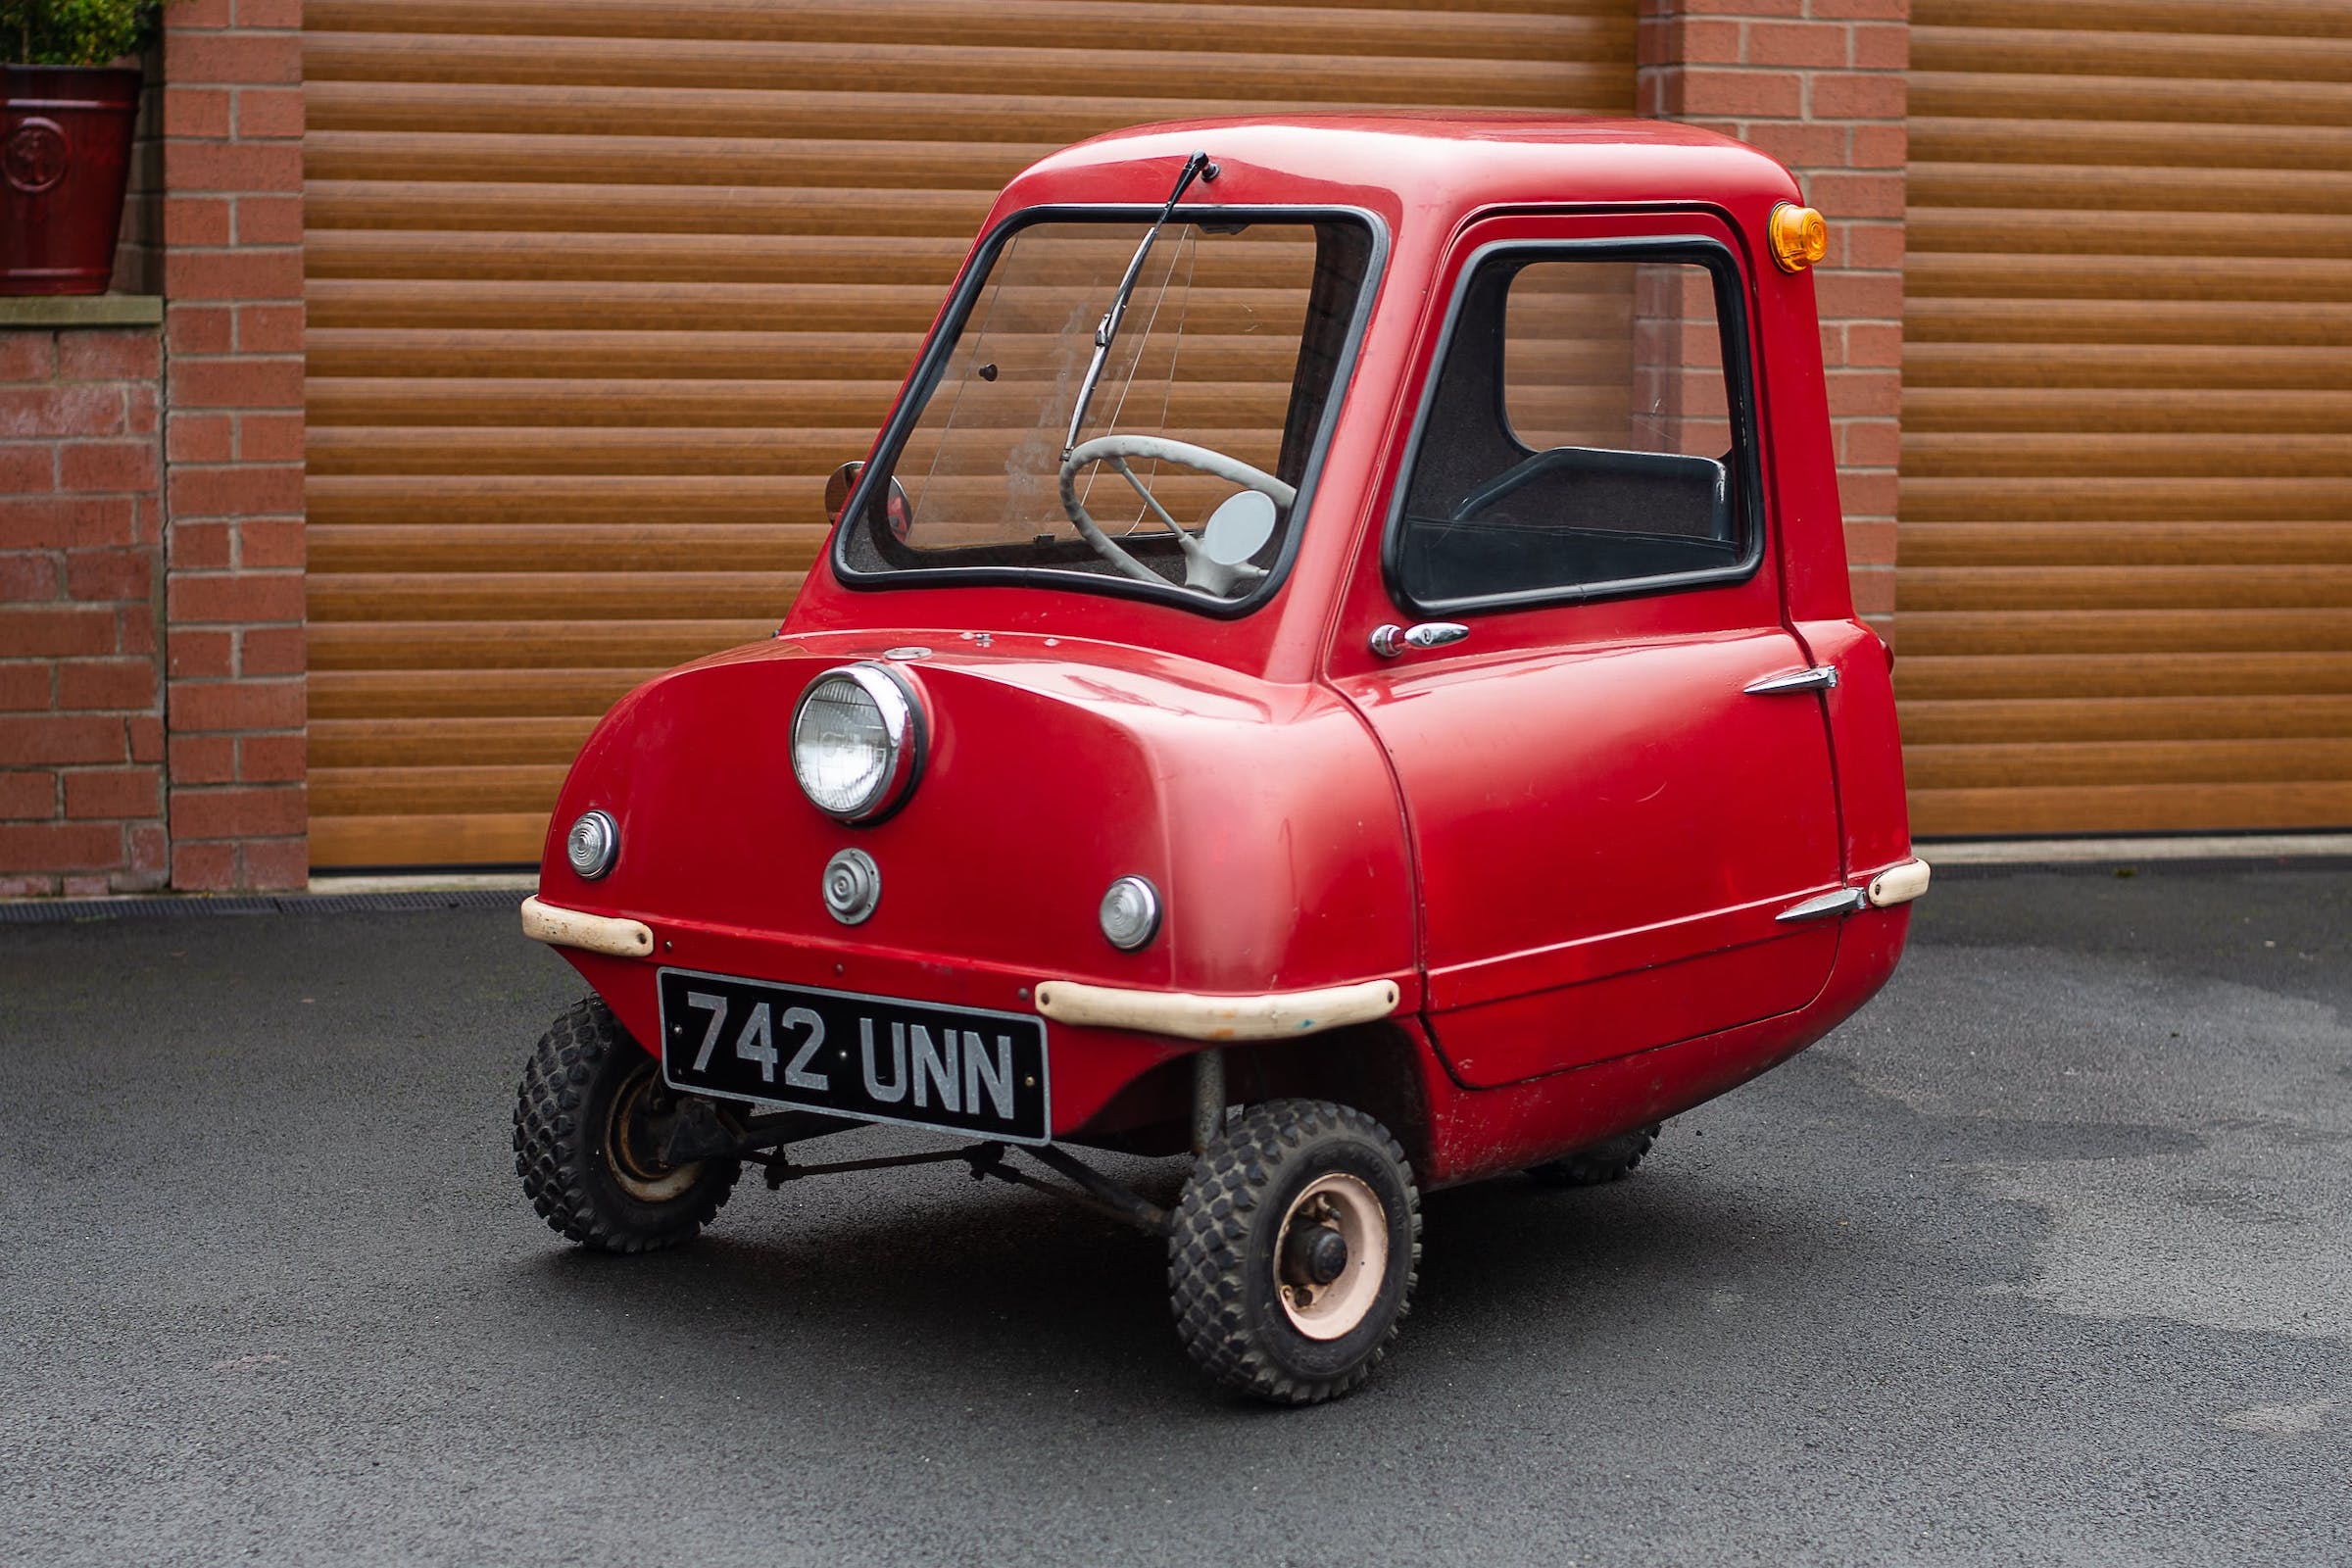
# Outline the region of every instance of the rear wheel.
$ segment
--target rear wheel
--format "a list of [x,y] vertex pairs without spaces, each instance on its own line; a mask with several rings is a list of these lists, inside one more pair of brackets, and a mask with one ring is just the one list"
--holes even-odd
[[675,1095],[662,1080],[657,1061],[628,1035],[602,1001],[590,996],[558,1016],[526,1064],[514,1116],[515,1169],[536,1211],[561,1235],[591,1250],[627,1253],[662,1249],[690,1241],[727,1200],[740,1169],[734,1160],[702,1160],[671,1165],[661,1159],[655,1122],[673,1108]]
[[1200,1157],[1178,1202],[1171,1226],[1169,1281],[1179,1335],[1192,1358],[1223,1384],[1274,1403],[1305,1404],[1347,1394],[1361,1384],[1383,1357],[1408,1306],[1420,1251],[1418,1196],[1402,1152],[1384,1127],[1360,1111],[1328,1102],[1283,1100],[1250,1108],[1235,1119]]
[[1527,1174],[1543,1184],[1560,1187],[1580,1187],[1597,1185],[1622,1179],[1640,1165],[1653,1146],[1663,1124],[1654,1124],[1627,1133],[1530,1169]]

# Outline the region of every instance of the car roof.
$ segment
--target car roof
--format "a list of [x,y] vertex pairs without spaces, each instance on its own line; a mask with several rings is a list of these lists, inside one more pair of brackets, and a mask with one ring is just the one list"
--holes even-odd
[[1705,203],[1733,206],[1798,198],[1795,181],[1779,162],[1753,147],[1703,128],[1668,122],[1526,113],[1324,113],[1182,121],[1143,125],[1079,142],[1033,165],[1008,187],[1000,209],[1064,200],[1155,201],[1164,197],[1170,172],[1166,160],[1204,150],[1224,172],[1212,198],[1225,203],[1354,199],[1350,204],[1430,217],[1520,202]]

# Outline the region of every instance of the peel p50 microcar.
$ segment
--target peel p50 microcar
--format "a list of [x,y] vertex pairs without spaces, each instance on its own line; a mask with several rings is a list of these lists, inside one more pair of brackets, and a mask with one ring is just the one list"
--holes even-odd
[[[1909,846],[1886,647],[1853,614],[1810,274],[1826,234],[1784,168],[1711,133],[1650,122],[1312,117],[1149,127],[1073,146],[1020,174],[1001,196],[870,454],[835,476],[831,539],[774,639],[692,662],[635,690],[595,730],[564,783],[525,929],[568,958],[594,992],[556,1022],[527,1064],[514,1125],[519,1174],[539,1212],[575,1243],[627,1252],[684,1242],[712,1217],[747,1162],[785,1179],[936,1158],[1068,1196],[1165,1238],[1179,1339],[1214,1377],[1263,1398],[1301,1403],[1348,1392],[1382,1358],[1415,1283],[1421,1191],[1512,1171],[1582,1184],[1630,1170],[1664,1120],[1788,1058],[1850,1014],[1889,977],[1928,873]],[[801,1146],[874,1121],[938,1135],[917,1152],[808,1163]],[[1190,1157],[1168,1207],[1089,1163],[1093,1149]]]

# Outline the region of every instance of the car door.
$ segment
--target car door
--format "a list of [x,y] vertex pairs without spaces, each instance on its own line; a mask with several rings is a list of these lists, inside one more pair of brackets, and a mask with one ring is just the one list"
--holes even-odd
[[1441,1051],[1464,1083],[1491,1087],[1718,1032],[1803,1006],[1823,987],[1836,956],[1838,922],[1802,911],[1841,888],[1836,795],[1817,673],[1784,622],[1740,246],[1723,221],[1701,213],[1490,219],[1456,237],[1409,390],[1419,410],[1388,462],[1389,507],[1344,602],[1329,671],[1387,750],[1418,860],[1428,1021]]

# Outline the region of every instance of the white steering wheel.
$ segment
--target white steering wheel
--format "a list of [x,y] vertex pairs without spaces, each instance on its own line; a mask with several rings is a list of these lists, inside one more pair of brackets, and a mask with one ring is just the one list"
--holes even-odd
[[1167,461],[1262,494],[1283,510],[1296,503],[1296,488],[1255,467],[1213,450],[1157,436],[1139,434],[1110,434],[1079,444],[1062,462],[1058,475],[1061,504],[1084,539],[1117,570],[1140,581],[1165,584],[1165,577],[1139,563],[1096,523],[1076,495],[1075,480],[1081,470],[1097,462],[1109,463],[1174,536],[1186,562],[1185,586],[1222,596],[1265,578],[1266,570],[1243,561],[1221,561],[1172,517],[1132,471],[1128,459]]

